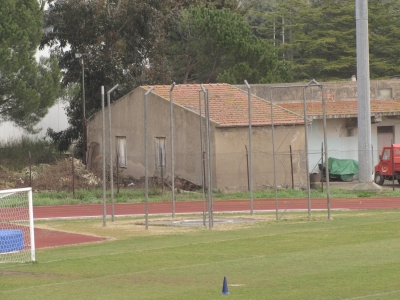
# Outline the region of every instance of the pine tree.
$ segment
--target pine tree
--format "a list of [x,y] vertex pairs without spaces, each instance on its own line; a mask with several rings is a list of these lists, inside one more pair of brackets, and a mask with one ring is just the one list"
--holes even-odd
[[53,57],[49,58],[42,58],[38,64],[35,59],[35,54],[42,35],[42,13],[37,0],[0,0],[0,121],[10,121],[30,132],[35,132],[34,126],[47,114],[48,108],[53,105],[58,95],[60,76],[57,60]]

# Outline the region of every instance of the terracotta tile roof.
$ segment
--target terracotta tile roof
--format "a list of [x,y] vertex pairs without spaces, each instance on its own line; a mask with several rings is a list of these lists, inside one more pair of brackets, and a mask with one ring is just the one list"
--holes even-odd
[[[349,117],[357,117],[358,112],[357,101],[327,101],[326,104],[326,115],[328,118]],[[400,115],[400,100],[371,100],[370,105],[371,115]],[[310,117],[318,118],[322,117],[322,102],[307,102],[307,115]],[[279,105],[285,108],[298,114],[303,114],[303,102],[297,103],[280,103]]]
[[[208,90],[210,107],[210,119],[219,126],[222,127],[248,126],[248,93],[230,85],[226,84],[203,84],[204,88]],[[199,84],[186,84],[184,85],[177,85],[173,88],[172,97],[174,103],[199,115],[199,92],[201,88]],[[271,110],[269,102],[252,95],[251,99],[252,103],[252,122],[253,126],[271,125]],[[273,114],[274,125],[297,124],[305,124],[302,116],[292,112],[277,105],[274,105]],[[169,101],[171,85],[157,85],[152,92]],[[204,98],[201,92],[202,106],[202,114],[204,117]],[[151,86],[142,86],[147,91]]]

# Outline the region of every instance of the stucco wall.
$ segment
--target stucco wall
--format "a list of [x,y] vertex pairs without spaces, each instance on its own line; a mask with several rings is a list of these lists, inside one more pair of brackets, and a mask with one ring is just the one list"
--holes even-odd
[[[328,156],[340,159],[353,159],[358,160],[358,145],[357,128],[347,130],[346,123],[346,119],[327,119],[327,124],[326,128],[328,140]],[[323,124],[322,120],[318,120],[314,119],[312,125],[308,127],[308,138],[309,160],[309,167],[310,173],[319,173],[318,163],[320,163],[321,155],[321,147],[324,140]],[[375,139],[372,139],[376,141],[376,129],[375,132]]]
[[[221,190],[242,190],[244,191],[248,189],[248,180],[246,150],[245,145],[249,150],[248,127],[241,127],[239,128],[216,128],[216,133],[215,137],[216,145],[217,185]],[[290,144],[292,147],[292,153],[294,180],[295,187],[306,186],[306,182],[304,146],[304,126],[275,126],[274,142],[276,155],[276,179],[278,185],[291,187],[292,181],[291,177],[290,154]],[[265,127],[253,127],[252,143],[253,157],[253,172],[252,180],[254,189],[260,189],[273,186],[274,180],[274,173],[272,143],[272,131],[270,126]]]
[[[348,124],[348,119],[341,119],[327,119],[328,155],[331,157],[342,159],[353,159],[358,161],[358,142],[357,127],[349,128]],[[314,119],[312,125],[308,127],[309,164],[310,172],[318,172],[318,165],[321,155],[321,145],[324,139],[323,134],[323,121]],[[393,117],[382,117],[382,122],[371,124],[371,138],[372,146],[371,150],[373,155],[372,164],[376,165],[379,159],[379,154],[381,154],[381,149],[378,148],[378,135],[377,130],[378,126],[394,126],[394,143],[400,143],[400,120]]]
[[[113,156],[116,160],[116,136],[126,136],[127,168],[122,170],[124,174],[131,175],[137,178],[144,176],[145,170],[144,139],[144,109],[143,102],[145,90],[138,88],[112,104],[112,126]],[[199,184],[201,183],[201,161],[199,117],[194,113],[174,104],[174,159],[175,175],[179,176]],[[151,93],[147,97],[148,104],[147,108],[148,176],[160,176],[161,169],[156,166],[156,137],[165,137],[166,147],[166,169],[164,169],[164,177],[171,181],[171,153],[170,130],[170,102]],[[95,142],[99,143],[101,152],[102,126],[101,111],[92,117],[88,123],[88,143]],[[106,163],[109,164],[108,129],[108,107],[105,111],[106,119],[105,123],[106,129]],[[210,139],[213,143],[213,133]]]
[[[252,94],[256,95],[260,98],[270,100],[270,91],[272,86],[273,88],[272,98],[273,102],[295,102],[302,101],[303,97],[303,87],[293,87],[295,86],[308,84],[306,83],[294,83],[278,84],[251,84]],[[347,81],[342,81],[340,82],[319,82],[323,85],[325,98],[326,101],[335,100],[357,100],[357,82]],[[400,80],[396,79],[389,80],[370,80],[370,95],[371,99],[400,99]],[[315,87],[309,87],[305,89],[307,101],[321,101],[321,92]],[[245,85],[237,85],[235,86],[247,92],[247,89]],[[389,98],[388,96],[388,89],[391,89]],[[277,88],[278,86],[284,87],[286,88]]]
[[0,123],[0,142],[4,143],[10,140],[17,140],[23,136],[27,136],[33,138],[42,138],[46,136],[47,129],[51,128],[56,131],[64,130],[69,126],[67,116],[65,110],[67,103],[59,102],[52,106],[49,110],[45,117],[34,127],[37,129],[41,129],[38,134],[32,135],[27,133],[19,127],[15,127],[12,122],[6,122]]
[[[214,189],[247,190],[247,169],[245,144],[248,148],[248,127],[230,128],[215,127],[215,123],[211,125],[212,180]],[[122,174],[128,174],[137,178],[144,177],[144,124],[143,107],[144,89],[138,88],[112,104],[112,130],[113,152],[114,162],[116,158],[116,136],[126,136],[127,167]],[[198,184],[202,184],[201,150],[200,141],[200,125],[199,116],[181,107],[174,105],[174,152],[175,174]],[[289,145],[292,146],[293,155],[294,181],[296,187],[306,185],[304,145],[304,126],[275,126],[275,142],[277,177],[277,185],[291,186],[291,174],[289,150]],[[160,169],[156,167],[156,150],[155,137],[166,137],[166,168],[164,172],[164,178],[171,179],[170,124],[170,102],[151,93],[148,96],[148,117],[147,121],[148,139],[148,176],[160,176]],[[271,127],[253,127],[253,188],[264,188],[273,185],[274,179],[273,174],[272,135]],[[101,111],[90,118],[88,124],[88,145],[95,141],[99,144],[100,155],[95,160],[100,163],[98,165],[101,169],[102,125],[102,115]],[[105,109],[106,164],[109,165],[108,108]],[[205,134],[205,125],[203,120],[203,139]],[[204,150],[207,145],[203,142]]]

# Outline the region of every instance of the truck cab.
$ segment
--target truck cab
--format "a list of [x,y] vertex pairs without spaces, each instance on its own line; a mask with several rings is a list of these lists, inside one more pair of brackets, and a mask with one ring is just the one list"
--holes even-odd
[[394,144],[391,146],[387,146],[383,147],[381,154],[379,157],[379,163],[375,166],[374,171],[374,181],[379,185],[383,185],[384,180],[391,180],[396,179],[400,184],[400,144]]

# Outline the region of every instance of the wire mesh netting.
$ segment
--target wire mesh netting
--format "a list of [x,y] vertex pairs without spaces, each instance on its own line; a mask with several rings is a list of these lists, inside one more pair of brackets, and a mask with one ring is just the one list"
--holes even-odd
[[33,234],[33,223],[30,203],[32,199],[31,188],[25,189],[5,190],[0,191],[0,263],[13,262],[28,262],[34,260],[34,240],[32,240]]

